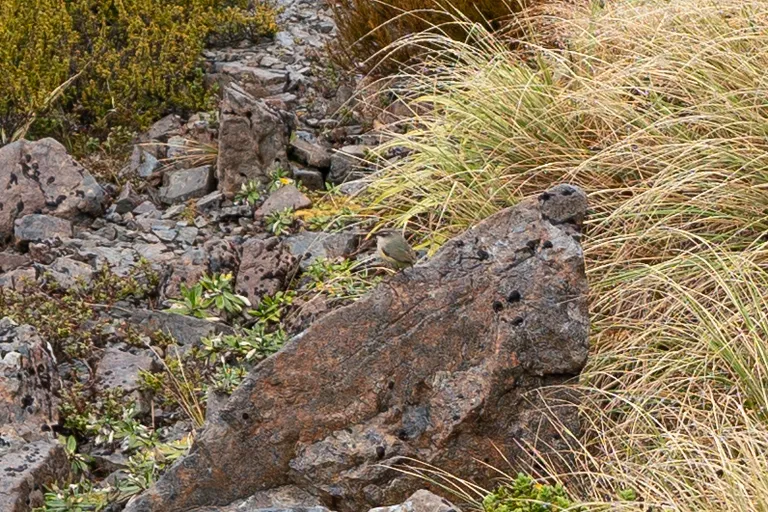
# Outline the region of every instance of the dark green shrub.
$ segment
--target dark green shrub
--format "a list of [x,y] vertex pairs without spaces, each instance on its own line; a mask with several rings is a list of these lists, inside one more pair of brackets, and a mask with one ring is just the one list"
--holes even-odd
[[72,26],[72,21],[66,9],[64,0],[3,0],[0,4],[0,131],[0,144],[13,136],[15,131],[25,125],[32,114],[42,108],[50,94],[72,74],[70,49],[77,45],[78,37]]
[[46,113],[47,119],[38,121],[34,128],[39,133],[57,129],[66,134],[88,129],[98,135],[104,135],[111,126],[144,127],[169,110],[194,110],[206,107],[210,96],[203,86],[200,52],[210,40],[226,41],[245,36],[254,37],[276,31],[274,12],[268,5],[259,3],[255,10],[246,10],[247,0],[5,0],[0,7],[0,127],[9,139],[32,115],[40,114],[54,90],[73,76],[79,76],[63,92],[54,111]]

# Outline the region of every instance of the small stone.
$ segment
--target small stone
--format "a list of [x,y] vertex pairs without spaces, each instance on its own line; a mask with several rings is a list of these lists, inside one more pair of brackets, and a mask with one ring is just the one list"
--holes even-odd
[[145,201],[136,207],[133,210],[134,215],[139,215],[152,214],[156,212],[159,212],[156,206],[150,201]]
[[47,271],[56,282],[63,288],[71,288],[77,285],[78,283],[87,284],[91,281],[95,272],[94,268],[90,265],[73,259],[69,257],[61,257],[55,260],[53,264],[47,267]]
[[193,245],[197,236],[198,236],[199,230],[197,227],[184,227],[178,230],[178,235],[176,238],[176,242],[185,245]]
[[354,252],[358,245],[358,235],[347,233],[329,234],[329,233],[305,231],[288,237],[283,242],[294,256],[300,261],[300,267],[304,270],[318,259],[334,259],[348,256]]
[[138,389],[141,381],[139,372],[152,370],[154,357],[150,350],[140,350],[135,354],[112,347],[108,347],[98,365],[96,376],[103,390],[120,388],[129,393]]
[[159,264],[166,263],[174,259],[173,253],[169,251],[168,247],[161,243],[156,243],[152,244],[135,244],[135,252],[141,257],[147,260],[151,263],[155,263]]
[[30,214],[16,220],[14,224],[14,233],[17,243],[23,243],[33,241],[40,241],[52,239],[57,239],[71,238],[73,234],[71,221],[47,215],[37,214]]
[[126,182],[120,194],[113,205],[115,209],[114,211],[119,214],[124,214],[131,211],[141,203],[141,198],[136,194],[134,192],[129,182]]
[[253,210],[250,205],[238,205],[221,208],[220,210],[214,210],[211,214],[211,218],[215,223],[223,220],[228,220],[237,219],[241,217],[249,217],[253,215]]
[[179,215],[186,209],[186,205],[182,203],[183,204],[178,204],[170,207],[161,215],[161,219],[171,219]]
[[152,233],[157,236],[160,240],[165,242],[169,242],[173,241],[176,237],[178,233],[174,226],[165,224],[154,223],[151,228]]
[[295,210],[310,208],[312,204],[311,200],[297,189],[294,185],[285,185],[272,193],[255,213],[255,218],[263,218],[277,211],[281,211],[287,208]]
[[151,140],[154,140],[162,142],[167,142],[171,137],[179,135],[181,130],[182,125],[180,117],[174,114],[171,114],[164,117],[152,125],[152,126],[147,133],[147,137]]
[[201,198],[196,201],[196,210],[200,212],[208,212],[215,209],[219,208],[225,196],[220,191],[214,191]]
[[289,149],[290,156],[302,164],[322,170],[326,170],[330,168],[331,164],[331,157],[326,149],[318,144],[305,141],[299,138],[295,138],[290,144]]
[[143,233],[140,235],[140,239],[143,240],[148,243],[153,244],[159,243],[161,242],[160,238],[155,235],[151,233]]
[[328,34],[330,33],[336,28],[334,23],[330,21],[323,21],[318,25],[318,29],[321,33]]
[[287,48],[293,48],[295,44],[293,35],[289,32],[285,31],[281,31],[276,33],[274,37],[275,41],[280,45]]
[[423,489],[417,491],[401,504],[392,506],[378,507],[370,510],[367,512],[461,512],[456,506],[429,491]]
[[350,146],[346,146],[332,155],[330,166],[329,181],[334,184],[340,184],[348,181],[362,178],[367,174],[368,166],[364,160],[369,150],[369,146],[355,145]]
[[320,171],[311,169],[296,169],[293,174],[295,179],[310,190],[325,190],[325,184],[323,176]]
[[105,214],[105,219],[109,222],[116,224],[121,224],[123,221],[122,217],[119,213],[115,212],[113,212],[106,215]]
[[205,166],[183,170],[179,170],[166,174],[166,185],[161,187],[159,195],[161,200],[167,204],[171,204],[185,201],[192,198],[205,196],[213,188],[212,169],[210,165]]
[[339,192],[345,195],[352,196],[357,194],[361,192],[367,188],[367,183],[363,180],[353,180],[341,184],[338,188]]
[[282,64],[282,62],[278,59],[270,55],[266,55],[260,60],[260,65],[264,67],[271,67],[277,64]]
[[157,157],[150,152],[138,145],[135,145],[129,161],[127,171],[137,174],[139,177],[146,178],[152,175],[154,171],[161,167],[161,164]]

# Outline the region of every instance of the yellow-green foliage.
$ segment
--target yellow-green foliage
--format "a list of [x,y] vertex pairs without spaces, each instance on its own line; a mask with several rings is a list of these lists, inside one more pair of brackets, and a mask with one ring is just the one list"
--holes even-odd
[[336,55],[344,65],[371,67],[375,64],[379,69],[392,67],[396,60],[403,60],[414,54],[422,53],[423,48],[399,48],[398,52],[388,56],[394,59],[381,62],[379,58],[392,43],[405,36],[430,29],[447,34],[451,37],[461,40],[467,38],[466,25],[454,23],[454,16],[494,29],[500,27],[505,19],[509,18],[512,12],[519,10],[520,0],[450,0],[340,0],[331,4],[339,34],[336,46]]
[[[52,91],[71,77],[83,73],[67,89],[58,104],[57,122],[67,131],[84,126],[100,129],[119,124],[142,127],[170,109],[195,109],[205,107],[208,96],[203,86],[199,54],[210,39],[228,40],[243,36],[256,36],[275,31],[274,10],[262,3],[253,11],[246,10],[247,0],[4,0],[0,8],[0,124],[8,136],[41,108]],[[38,130],[51,128],[46,124],[38,124]]]
[[65,0],[5,0],[0,3],[0,129],[5,130],[5,138],[0,132],[0,141],[13,135],[13,131],[24,123],[28,114],[37,110],[44,104],[46,97],[70,76],[70,54],[62,49],[72,48],[79,41],[72,28],[72,20],[65,8]]

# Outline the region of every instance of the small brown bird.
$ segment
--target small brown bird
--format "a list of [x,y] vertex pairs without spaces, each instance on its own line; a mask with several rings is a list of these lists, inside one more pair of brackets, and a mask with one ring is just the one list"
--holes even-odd
[[412,266],[416,263],[417,259],[415,252],[405,239],[399,232],[393,231],[389,231],[377,235],[377,251],[378,255],[382,260],[396,269],[404,269]]

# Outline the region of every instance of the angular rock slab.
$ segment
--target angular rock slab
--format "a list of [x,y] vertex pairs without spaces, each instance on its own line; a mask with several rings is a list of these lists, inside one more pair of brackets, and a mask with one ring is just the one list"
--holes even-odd
[[0,148],[0,188],[3,192],[0,201],[0,241],[5,241],[13,234],[14,222],[17,218],[33,213],[41,213],[72,220],[83,214],[101,214],[105,194],[94,178],[67,153],[63,145],[53,139],[47,138],[34,142],[20,140]]
[[29,444],[25,444],[19,448],[0,454],[0,510],[7,512],[27,512],[35,508],[44,506],[44,486],[67,481],[70,475],[69,464],[63,445],[53,440],[41,440]]
[[234,196],[240,189],[241,185],[251,180],[259,181],[265,185],[269,180],[269,175],[272,170],[287,163],[286,147],[287,143],[286,128],[280,115],[263,102],[259,101],[234,84],[225,89],[222,102],[217,173],[220,191],[229,197]]
[[[357,512],[377,506],[401,502],[424,483],[381,465],[397,463],[403,455],[420,459],[454,474],[489,485],[496,475],[476,460],[507,468],[496,447],[514,462],[521,442],[537,442],[541,451],[563,444],[553,429],[547,427],[537,388],[563,383],[579,374],[588,356],[587,282],[578,231],[586,210],[586,195],[576,187],[561,185],[495,215],[445,245],[429,262],[399,274],[354,304],[323,317],[279,352],[256,367],[199,437],[189,456],[175,465],[152,489],[127,507],[127,512],[174,512],[230,503],[259,491],[286,485],[298,486],[320,497],[329,508],[342,512]],[[564,406],[555,411],[569,428],[579,429],[575,408]]]
[[29,441],[45,438],[53,425],[58,424],[58,400],[54,397],[60,385],[55,363],[47,349],[47,343],[39,336],[34,328],[28,325],[18,325],[9,318],[2,318],[0,322],[0,434],[11,432]]
[[235,290],[239,294],[247,296],[253,307],[257,307],[264,296],[271,295],[284,289],[285,285],[295,271],[296,265],[296,260],[289,251],[276,237],[265,240],[261,240],[253,238],[246,240],[242,247],[242,257],[236,280]]

